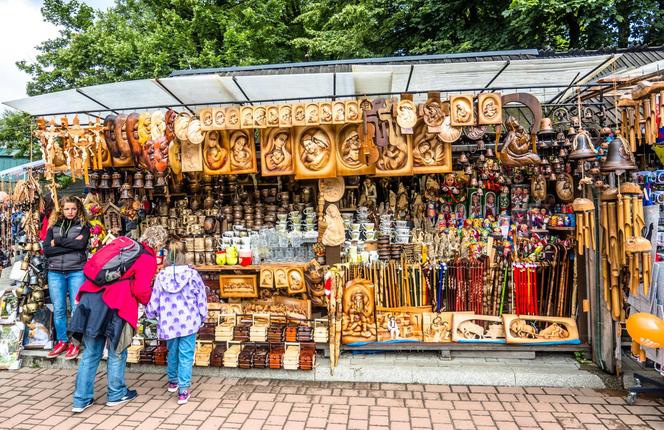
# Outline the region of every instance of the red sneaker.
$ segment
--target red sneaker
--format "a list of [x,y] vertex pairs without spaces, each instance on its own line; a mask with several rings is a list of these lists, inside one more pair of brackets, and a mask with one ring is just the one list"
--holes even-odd
[[73,344],[75,343],[70,343],[64,358],[66,359],[64,360],[71,360],[76,359],[79,354],[80,350],[80,346]]
[[66,342],[58,341],[53,348],[47,355],[48,358],[54,358],[58,356],[64,352],[68,349],[68,343]]

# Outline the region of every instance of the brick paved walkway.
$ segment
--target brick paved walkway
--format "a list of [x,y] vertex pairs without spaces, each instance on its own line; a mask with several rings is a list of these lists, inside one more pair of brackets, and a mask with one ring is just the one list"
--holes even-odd
[[502,429],[664,429],[664,399],[639,399],[636,406],[626,406],[623,393],[580,389],[382,384],[281,381],[193,377],[193,396],[188,405],[178,406],[175,397],[166,391],[164,375],[127,373],[127,382],[140,393],[138,398],[121,407],[105,408],[105,374],[98,379],[96,404],[80,415],[70,413],[75,372],[69,369],[24,369],[17,372],[0,372],[0,429],[74,428],[79,429],[281,429],[400,429]]

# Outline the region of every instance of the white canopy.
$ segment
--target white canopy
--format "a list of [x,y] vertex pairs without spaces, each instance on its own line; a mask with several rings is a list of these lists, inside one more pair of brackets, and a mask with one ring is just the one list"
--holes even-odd
[[114,112],[172,107],[181,110],[187,108],[195,111],[207,105],[280,102],[315,99],[319,100],[345,96],[352,97],[372,96],[414,92],[416,101],[426,99],[426,91],[440,91],[443,97],[456,92],[479,92],[483,90],[508,92],[519,91],[530,92],[546,103],[572,84],[589,81],[623,54],[601,55],[538,58],[518,60],[495,59],[477,61],[472,58],[465,62],[426,63],[428,57],[419,57],[410,64],[406,61],[363,63],[359,60],[339,73],[326,72],[290,73],[288,66],[265,73],[261,71],[243,70],[233,76],[212,70],[202,74],[180,75],[158,79],[146,79],[91,86],[5,102],[7,106],[35,115],[44,116],[60,114],[89,113],[104,115],[110,111]]

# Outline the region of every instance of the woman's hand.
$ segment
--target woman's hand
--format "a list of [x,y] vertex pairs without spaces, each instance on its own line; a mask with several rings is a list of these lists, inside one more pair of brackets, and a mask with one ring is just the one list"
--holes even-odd
[[54,240],[51,240],[51,247],[55,247],[56,246]]
[[83,235],[79,234],[79,235],[75,237],[75,240],[81,240],[83,239]]

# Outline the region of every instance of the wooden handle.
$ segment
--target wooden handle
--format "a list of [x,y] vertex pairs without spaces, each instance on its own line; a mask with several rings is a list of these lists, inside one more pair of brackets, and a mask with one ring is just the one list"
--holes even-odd
[[620,317],[621,312],[620,305],[620,298],[619,296],[620,292],[618,286],[612,288],[611,293],[611,310],[613,319],[617,321]]

